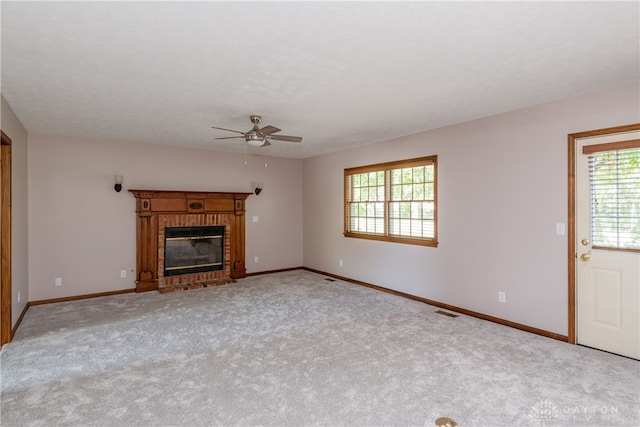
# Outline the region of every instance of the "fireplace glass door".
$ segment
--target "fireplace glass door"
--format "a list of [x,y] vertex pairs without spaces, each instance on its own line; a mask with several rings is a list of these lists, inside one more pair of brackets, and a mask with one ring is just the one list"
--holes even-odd
[[219,270],[224,270],[224,242],[225,226],[200,226],[198,227],[169,227],[165,229],[165,248],[164,275],[168,276]]

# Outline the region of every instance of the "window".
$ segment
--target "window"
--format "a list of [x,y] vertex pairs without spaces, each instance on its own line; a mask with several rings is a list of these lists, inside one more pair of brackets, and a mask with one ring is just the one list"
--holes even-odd
[[593,247],[624,250],[640,250],[640,147],[640,141],[635,140],[599,145],[585,146],[583,152],[588,155],[589,167],[591,202],[591,235]]
[[345,169],[344,173],[345,195],[345,215],[344,236],[431,246],[437,246],[437,155],[413,159]]

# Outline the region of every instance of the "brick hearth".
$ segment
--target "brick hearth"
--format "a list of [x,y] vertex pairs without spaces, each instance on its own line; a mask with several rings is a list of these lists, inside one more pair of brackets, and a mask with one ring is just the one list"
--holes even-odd
[[[168,215],[158,215],[158,288],[162,292],[169,288],[176,288],[173,290],[180,290],[193,289],[197,283],[199,288],[218,284],[223,284],[232,282],[230,265],[231,255],[231,239],[230,232],[232,225],[232,214],[190,214]],[[185,274],[174,276],[164,277],[164,260],[165,238],[165,228],[170,227],[214,226],[212,225],[225,225],[224,270]]]

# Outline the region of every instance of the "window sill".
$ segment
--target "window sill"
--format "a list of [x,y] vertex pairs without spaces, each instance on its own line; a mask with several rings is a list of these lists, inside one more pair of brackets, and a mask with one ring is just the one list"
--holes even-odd
[[358,238],[370,240],[384,241],[389,242],[407,244],[423,246],[434,247],[438,247],[438,242],[434,240],[430,240],[410,238],[369,234],[354,233],[350,232],[346,232],[342,234],[348,238]]

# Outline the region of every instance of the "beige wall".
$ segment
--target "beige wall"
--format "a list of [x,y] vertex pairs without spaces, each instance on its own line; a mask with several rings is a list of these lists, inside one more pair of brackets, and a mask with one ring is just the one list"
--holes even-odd
[[[28,288],[28,233],[27,214],[28,208],[27,199],[27,142],[28,136],[26,130],[9,105],[2,96],[1,101],[1,112],[0,127],[12,141],[12,280],[12,327],[16,323],[26,304],[29,299]],[[20,294],[20,302],[18,302],[18,294]]]
[[[516,111],[358,148],[304,160],[304,266],[363,281],[560,334],[567,334],[567,237],[556,235],[556,223],[567,223],[567,134],[634,123],[640,121],[639,86],[633,86]],[[411,158],[438,154],[439,226],[439,247],[432,248],[343,237],[343,168]],[[498,302],[497,291],[507,292],[506,304]],[[339,259],[344,259],[344,266],[339,268]]]
[[[31,301],[133,288],[135,264],[135,199],[126,189],[140,189],[253,192],[252,182],[264,181],[264,190],[259,196],[251,195],[247,200],[246,245],[247,271],[254,272],[302,266],[302,160],[268,158],[268,168],[264,166],[264,156],[247,156],[247,166],[243,155],[155,145],[93,140],[37,134],[29,134],[29,289]],[[115,174],[124,175],[123,191],[119,194],[113,190]],[[62,287],[54,286],[55,277],[62,277]],[[119,278],[122,268],[128,271],[127,279]],[[259,222],[253,223],[253,216],[258,216]],[[254,263],[254,256],[259,256],[259,263]]]

